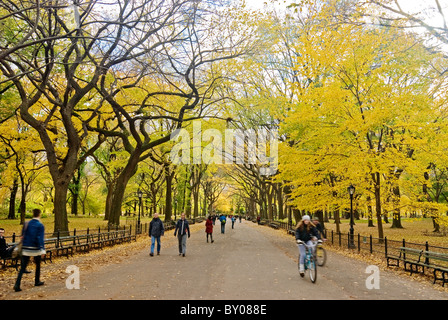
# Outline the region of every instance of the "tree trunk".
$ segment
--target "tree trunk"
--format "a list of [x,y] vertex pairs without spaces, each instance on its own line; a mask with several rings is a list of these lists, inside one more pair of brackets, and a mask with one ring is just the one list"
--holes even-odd
[[283,220],[285,218],[284,214],[284,210],[283,205],[284,207],[283,198],[283,188],[281,184],[282,183],[278,183],[277,195],[278,211],[278,216],[279,220]]
[[193,193],[193,218],[197,218],[199,214],[199,191],[198,193],[196,189]]
[[433,226],[434,228],[433,232],[440,232],[440,226],[437,222],[435,217],[432,217]]
[[273,196],[269,189],[270,189],[268,186],[267,195],[267,205],[266,203],[267,209],[267,216],[268,220],[273,220],[273,205],[272,200]]
[[166,188],[166,192],[165,199],[166,203],[165,208],[165,221],[171,221],[172,219],[172,181],[174,177],[174,172],[170,172],[169,165],[168,165],[164,167],[165,172]]
[[187,218],[191,218],[192,209],[191,202],[191,186],[188,178],[186,182],[185,199],[185,213]]
[[375,202],[377,219],[378,227],[378,238],[383,239],[384,236],[382,222],[382,214],[381,201],[380,194],[381,196],[380,189],[380,173],[378,172],[374,174],[372,174],[374,183],[375,191]]
[[65,181],[61,179],[55,183],[54,209],[54,229],[53,234],[56,236],[59,230],[60,235],[68,235],[68,229],[67,204],[68,185],[71,178],[70,178]]
[[76,174],[74,175],[72,179],[72,183],[69,185],[69,189],[72,195],[71,211],[72,215],[78,216],[78,209],[79,197],[81,186],[81,170],[82,169],[78,168]]
[[16,179],[14,179],[12,188],[11,189],[9,205],[9,210],[8,219],[14,219],[16,218],[15,213],[15,207],[16,197],[18,189],[18,180]]
[[336,233],[340,233],[341,232],[340,227],[340,210],[339,208],[334,211],[334,218],[336,226]]
[[26,209],[26,197],[27,193],[25,189],[25,186],[22,186],[21,199],[19,207],[20,220],[20,224],[23,225],[24,225],[25,221]]
[[371,203],[371,198],[369,195],[367,198],[368,205],[367,203],[368,215],[368,227],[374,227],[373,220],[373,211]]
[[301,222],[301,220],[302,214],[301,216],[300,210],[296,209],[297,208],[292,208],[292,212],[296,223],[297,225],[300,220]]
[[204,193],[203,203],[203,207],[202,208],[203,212],[203,216],[211,215],[211,211],[210,213],[207,209],[207,197]]
[[402,224],[401,223],[400,202],[400,191],[399,186],[395,186],[392,191],[393,191],[393,202],[394,206],[393,215],[393,220],[391,228],[403,228]]
[[104,220],[108,221],[110,217],[110,212],[111,212],[113,196],[115,187],[115,183],[114,182],[110,182],[108,185],[108,189],[106,199],[105,209],[105,213]]
[[110,212],[109,221],[108,225],[116,227],[120,225],[120,219],[122,207],[122,203],[127,185],[130,179],[135,173],[137,169],[139,160],[141,153],[139,150],[135,150],[130,157],[126,166],[120,174],[116,182],[116,183],[112,200],[112,207]]

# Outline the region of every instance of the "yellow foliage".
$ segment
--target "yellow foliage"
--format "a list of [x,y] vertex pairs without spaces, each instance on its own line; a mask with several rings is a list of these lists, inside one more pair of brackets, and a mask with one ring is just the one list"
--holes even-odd
[[[396,28],[370,27],[363,24],[331,24],[330,7],[315,13],[313,23],[303,28],[294,44],[295,60],[292,68],[301,81],[290,82],[291,90],[297,93],[297,98],[290,102],[289,110],[281,119],[281,133],[288,138],[280,147],[280,171],[279,180],[288,182],[292,188],[292,203],[301,209],[313,211],[330,207],[345,208],[349,205],[347,187],[351,184],[356,185],[357,207],[363,211],[374,196],[374,184],[381,188],[381,202],[385,211],[392,211],[395,207],[393,189],[399,186],[401,194],[406,194],[409,200],[406,209],[430,210],[440,215],[446,211],[446,205],[422,202],[423,174],[430,163],[442,163],[436,159],[446,148],[446,121],[442,116],[444,96],[437,92],[439,102],[435,102],[433,63],[438,61],[439,57],[428,52],[416,36]],[[373,180],[374,173],[380,173],[381,182]],[[410,180],[420,185],[416,188],[408,186]],[[438,88],[442,87],[442,81],[438,80]]]

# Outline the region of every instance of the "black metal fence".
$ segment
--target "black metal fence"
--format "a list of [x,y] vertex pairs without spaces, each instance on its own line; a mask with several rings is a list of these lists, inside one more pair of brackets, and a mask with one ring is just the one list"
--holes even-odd
[[[107,233],[111,233],[113,231],[125,231],[132,236],[133,232],[136,234],[136,229],[131,226],[116,227],[112,227],[100,228],[102,227],[94,228],[88,228],[84,230],[78,230],[75,228],[70,232],[61,232],[57,231],[56,233],[45,233],[44,238],[46,241],[50,239],[55,241],[57,247],[63,239],[67,237],[80,236],[90,235],[91,236],[100,236]],[[11,244],[19,242],[20,234],[16,234],[15,232],[10,236],[5,236],[6,243]]]
[[[388,255],[399,255],[400,249],[401,247],[405,247],[448,254],[448,248],[434,245],[430,245],[428,241],[424,243],[416,243],[404,240],[393,240],[386,237],[382,238],[377,238],[370,235],[368,236],[359,234],[355,234],[352,241],[349,233],[337,233],[332,230],[324,230],[324,236],[327,240],[327,243],[336,246],[343,248],[351,249],[356,252],[373,254],[379,257],[383,257],[385,260]],[[291,234],[294,234],[295,226],[289,223],[268,220],[264,220],[262,224],[269,226],[274,226],[287,231]],[[355,245],[351,246],[351,241]]]

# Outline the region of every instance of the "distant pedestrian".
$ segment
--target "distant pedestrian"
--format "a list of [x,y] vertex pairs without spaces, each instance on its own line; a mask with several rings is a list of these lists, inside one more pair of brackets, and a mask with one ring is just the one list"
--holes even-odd
[[206,228],[205,233],[206,231],[207,241],[208,244],[209,235],[212,243],[214,242],[212,234],[213,234],[213,222],[211,217],[210,215],[207,219],[205,224]]
[[232,225],[232,229],[234,229],[234,224],[236,219],[235,216],[232,216],[231,219]]
[[154,213],[154,215],[149,227],[149,235],[151,239],[151,241],[150,256],[154,256],[154,251],[155,243],[157,240],[157,255],[160,255],[161,245],[161,238],[164,234],[164,227],[163,223],[159,217],[159,213]]
[[186,248],[187,236],[190,237],[190,230],[188,222],[185,218],[185,214],[184,211],[181,215],[181,219],[177,221],[174,234],[175,237],[177,233],[179,245],[179,257],[181,254],[184,258],[186,253]]
[[20,285],[22,277],[25,272],[31,256],[34,257],[34,261],[36,266],[35,275],[35,286],[40,286],[45,283],[40,281],[40,277],[41,257],[44,257],[46,253],[44,246],[44,225],[40,222],[41,212],[39,209],[33,209],[33,219],[25,224],[22,230],[22,252],[20,269],[14,288],[15,292],[21,291]]
[[224,214],[221,214],[219,218],[219,219],[221,223],[221,233],[224,234],[225,232],[225,226],[227,218],[226,217]]

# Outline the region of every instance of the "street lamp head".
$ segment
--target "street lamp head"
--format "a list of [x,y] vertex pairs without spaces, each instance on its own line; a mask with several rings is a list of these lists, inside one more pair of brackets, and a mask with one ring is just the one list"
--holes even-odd
[[352,185],[350,185],[347,189],[350,195],[353,195],[355,192],[355,187]]
[[143,194],[144,193],[140,190],[138,190],[137,194],[138,192],[138,197],[141,198],[142,198]]

